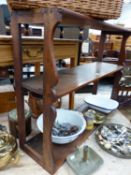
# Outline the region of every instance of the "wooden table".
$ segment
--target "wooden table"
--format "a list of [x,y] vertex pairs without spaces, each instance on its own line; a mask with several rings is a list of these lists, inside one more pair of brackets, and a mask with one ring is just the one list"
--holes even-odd
[[[23,37],[23,43],[22,47],[23,53],[23,64],[28,63],[33,63],[35,67],[35,75],[39,75],[40,73],[40,63],[43,63],[43,42],[42,37],[34,37],[30,36],[28,37]],[[79,40],[67,39],[55,39],[54,43],[55,57],[58,60],[65,58],[70,58],[70,67],[73,67],[77,65],[78,60]],[[10,66],[13,65],[13,59],[12,36],[2,35],[0,35],[0,67]],[[70,107],[73,103],[74,105],[74,97],[71,93],[70,95],[69,100],[69,105]],[[7,108],[6,106],[13,106],[8,101],[7,99],[6,105],[4,109],[4,112],[6,112],[12,108]],[[1,67],[1,71],[3,75],[3,70]],[[14,97],[14,93],[13,91],[11,94],[13,93],[13,97]],[[3,93],[0,94],[1,95],[3,96]],[[8,98],[9,97],[5,98],[8,99]]]
[[[43,53],[43,42],[42,37],[23,37],[23,49],[22,47],[23,53],[23,63],[42,63]],[[71,60],[71,66],[73,66],[77,65],[78,56],[79,42],[80,42],[79,40],[61,39],[55,39],[54,45],[55,53],[55,58],[59,60],[60,59],[66,58],[70,58]],[[12,36],[2,35],[0,35],[0,67],[8,66],[13,65],[12,40]]]

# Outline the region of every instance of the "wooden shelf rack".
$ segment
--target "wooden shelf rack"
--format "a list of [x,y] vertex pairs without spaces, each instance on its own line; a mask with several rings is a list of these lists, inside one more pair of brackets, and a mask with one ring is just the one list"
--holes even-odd
[[[91,82],[97,82],[99,79],[111,74],[114,73],[116,77],[113,90],[112,97],[115,98],[116,96],[117,86],[121,68],[123,67],[107,63],[91,63],[87,65],[80,66],[58,72],[55,64],[54,47],[53,37],[56,26],[60,23],[71,25],[83,26],[87,26],[90,28],[97,29],[102,31],[99,49],[99,62],[102,58],[103,47],[106,34],[117,34],[123,35],[123,38],[121,48],[121,55],[120,59],[119,64],[122,64],[124,58],[125,52],[125,43],[127,39],[131,33],[131,31],[115,26],[108,24],[103,21],[91,18],[92,17],[85,16],[67,9],[47,8],[45,9],[27,10],[18,10],[12,11],[12,17],[11,28],[13,39],[13,53],[14,57],[15,77],[15,83],[17,102],[18,121],[19,127],[19,137],[20,147],[38,163],[49,172],[52,174],[62,165],[65,160],[67,155],[74,150],[75,147],[80,144],[87,139],[90,133],[86,131],[76,140],[73,142],[64,146],[60,145],[56,145],[52,143],[51,138],[52,128],[56,115],[56,110],[53,104],[58,98],[68,93],[71,93],[75,90],[82,87]],[[44,25],[44,37],[43,42],[44,46],[43,61],[45,67],[44,74],[39,77],[34,77],[29,80],[23,80],[22,75],[22,49],[21,28],[21,24],[31,24]],[[24,103],[23,90],[25,88],[38,94],[43,96],[43,115],[46,117],[43,117],[44,127],[44,134],[38,136],[29,140],[25,135]]]

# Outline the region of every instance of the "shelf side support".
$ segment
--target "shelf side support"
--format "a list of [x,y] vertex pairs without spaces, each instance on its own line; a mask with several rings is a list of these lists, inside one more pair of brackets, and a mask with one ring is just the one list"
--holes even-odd
[[24,101],[22,87],[21,82],[22,84],[22,52],[21,35],[21,25],[18,23],[17,12],[14,11],[13,13],[12,11],[11,26],[12,40],[14,48],[13,46],[13,50],[14,66],[15,86],[16,98],[17,110],[18,122],[19,129],[18,130],[20,146],[22,148],[24,147],[25,139],[26,138],[25,133],[25,125],[24,108]]
[[[44,128],[43,141],[43,166],[48,172],[53,173],[56,171],[56,162],[54,156],[53,150],[52,137],[51,138],[52,133],[52,129],[56,116],[56,110],[53,104],[57,99],[57,95],[56,97],[54,88],[58,82],[58,74],[56,66],[55,59],[53,43],[53,37],[55,29],[57,25],[61,20],[61,16],[56,9],[47,9],[47,10],[44,15],[44,41],[44,56],[43,54],[44,60],[43,58],[44,66],[44,71],[45,73],[43,79],[44,77],[43,92],[44,96],[43,97],[43,124]],[[45,87],[44,85],[45,83]]]

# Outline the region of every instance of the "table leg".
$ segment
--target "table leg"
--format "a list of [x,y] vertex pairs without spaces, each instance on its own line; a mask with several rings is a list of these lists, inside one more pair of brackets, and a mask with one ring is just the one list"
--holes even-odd
[[74,91],[70,93],[69,94],[69,109],[74,109],[74,104],[75,92]]
[[38,62],[34,64],[35,68],[35,75],[40,75],[40,62]]
[[111,98],[115,100],[117,100],[118,96],[119,88],[119,82],[122,75],[122,73],[123,72],[119,71],[115,73],[114,84],[113,86]]
[[[69,109],[74,109],[74,97],[75,99],[74,95],[75,97],[75,92],[71,92],[70,94],[69,92]],[[73,58],[70,58],[70,68],[74,67],[76,64],[75,58],[71,57]]]

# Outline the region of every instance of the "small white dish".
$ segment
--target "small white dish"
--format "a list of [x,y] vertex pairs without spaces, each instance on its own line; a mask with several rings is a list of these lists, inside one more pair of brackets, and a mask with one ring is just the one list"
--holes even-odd
[[[100,112],[107,114],[111,113],[113,110],[108,110],[103,108],[100,108],[96,106],[90,105],[90,104],[88,104],[89,108],[99,111]],[[114,109],[115,110],[115,109]]]
[[83,100],[90,105],[95,108],[100,108],[104,111],[107,112],[107,113],[112,111],[113,110],[118,108],[119,104],[118,102],[112,99],[110,99],[106,97],[104,97],[100,95],[89,95]]

